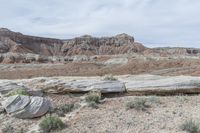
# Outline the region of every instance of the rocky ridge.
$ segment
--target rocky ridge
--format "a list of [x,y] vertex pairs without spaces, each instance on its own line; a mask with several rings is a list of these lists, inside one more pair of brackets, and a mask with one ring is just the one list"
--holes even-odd
[[28,53],[44,55],[48,56],[69,55],[94,55],[111,54],[115,54],[135,52],[139,52],[144,51],[145,47],[141,44],[134,41],[134,38],[126,34],[120,34],[113,37],[105,37],[99,38],[86,35],[83,36],[65,40],[48,38],[30,36],[21,34],[21,33],[11,31],[7,29],[1,27],[0,32],[0,53],[14,52],[15,53]]
[[171,58],[171,56],[178,57],[176,56],[181,56],[200,57],[200,49],[192,48],[173,48],[169,47],[163,48],[148,48],[141,44],[142,43],[135,42],[135,38],[131,36],[124,33],[111,37],[93,37],[89,35],[85,35],[80,37],[76,37],[72,39],[65,39],[65,40],[49,38],[39,37],[24,35],[18,32],[14,32],[8,29],[4,28],[0,28],[0,63],[12,63],[45,63],[54,62],[52,63],[62,62],[62,63],[70,61],[92,61],[94,56],[102,56],[109,55],[107,56],[120,55],[134,55],[150,57],[167,57]]

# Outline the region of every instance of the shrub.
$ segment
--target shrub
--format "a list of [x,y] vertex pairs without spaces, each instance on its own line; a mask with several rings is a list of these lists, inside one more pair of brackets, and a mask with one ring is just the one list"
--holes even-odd
[[59,106],[59,110],[61,110],[65,113],[71,112],[73,110],[74,106],[73,102],[72,104],[66,104],[60,107]]
[[149,107],[151,106],[147,104],[147,100],[144,98],[135,98],[134,101],[131,101],[126,104],[126,109],[128,110],[129,109],[133,109],[133,108],[137,110],[141,110],[144,111]]
[[99,103],[101,99],[101,93],[99,92],[90,92],[85,98],[86,102],[91,103],[92,102]]
[[60,118],[55,116],[48,116],[44,118],[39,124],[39,126],[43,133],[48,133],[54,131],[62,130],[63,129],[65,125],[64,124]]
[[72,104],[66,104],[61,106],[56,109],[56,113],[60,116],[64,116],[64,114],[65,114],[72,111],[74,108],[74,104],[70,103]]
[[190,133],[200,133],[200,128],[199,123],[195,122],[195,121],[191,119],[186,121],[179,127],[184,131],[186,131]]
[[24,89],[20,88],[15,90],[14,90],[10,92],[8,92],[7,96],[20,95],[29,95],[27,91]]
[[112,75],[105,75],[103,78],[103,80],[114,81],[116,81],[118,79],[116,78]]

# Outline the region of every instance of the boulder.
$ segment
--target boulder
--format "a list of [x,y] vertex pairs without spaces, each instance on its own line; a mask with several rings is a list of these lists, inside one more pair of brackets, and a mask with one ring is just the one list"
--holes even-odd
[[25,119],[30,118],[34,118],[39,117],[47,113],[50,107],[50,102],[46,99],[42,97],[33,97],[18,95],[14,95],[16,96],[11,96],[7,98],[6,99],[6,100],[2,102],[3,107],[5,108],[6,112],[17,118]]
[[4,101],[3,100],[2,104],[5,109],[7,113],[13,113],[21,110],[25,108],[30,102],[30,98],[27,96],[19,95],[16,95],[9,97]]

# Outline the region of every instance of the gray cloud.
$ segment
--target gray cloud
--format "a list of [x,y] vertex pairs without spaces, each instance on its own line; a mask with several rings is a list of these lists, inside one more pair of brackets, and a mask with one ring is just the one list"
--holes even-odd
[[200,0],[162,0],[110,0],[76,0],[72,1],[66,0],[15,0],[17,1],[0,0],[1,3],[0,8],[0,26],[9,28],[15,31],[18,31],[27,34],[42,36],[64,38],[70,38],[75,36],[79,36],[83,34],[91,34],[95,36],[111,36],[120,33],[125,32],[131,35],[135,36],[136,40],[143,43],[148,46],[176,46],[199,47],[200,40],[198,36],[200,33],[200,19],[198,15],[200,11]]

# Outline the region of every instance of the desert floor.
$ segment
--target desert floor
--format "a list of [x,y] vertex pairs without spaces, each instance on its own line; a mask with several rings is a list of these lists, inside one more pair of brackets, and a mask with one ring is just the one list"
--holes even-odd
[[[68,126],[60,132],[65,133],[95,133],[93,132],[102,133],[152,133],[184,133],[180,128],[181,124],[185,121],[190,119],[199,120],[200,118],[199,112],[200,110],[200,95],[184,96],[166,96],[162,97],[158,96],[124,96],[118,97],[117,94],[114,96],[107,96],[103,98],[101,103],[98,104],[98,108],[92,108],[84,105],[84,99],[83,101],[84,94],[71,94],[59,95],[52,94],[45,96],[51,100],[54,106],[57,106],[68,103],[74,103],[79,105],[76,109],[62,117],[61,118],[65,123]],[[18,129],[22,128],[26,131],[33,131],[37,129],[37,124],[40,122],[41,118],[26,120],[22,120],[14,118],[6,114],[0,114],[0,128],[2,128],[6,125],[10,124]],[[137,98],[146,99],[149,106],[146,110],[127,109],[126,106],[127,102],[135,100]]]

